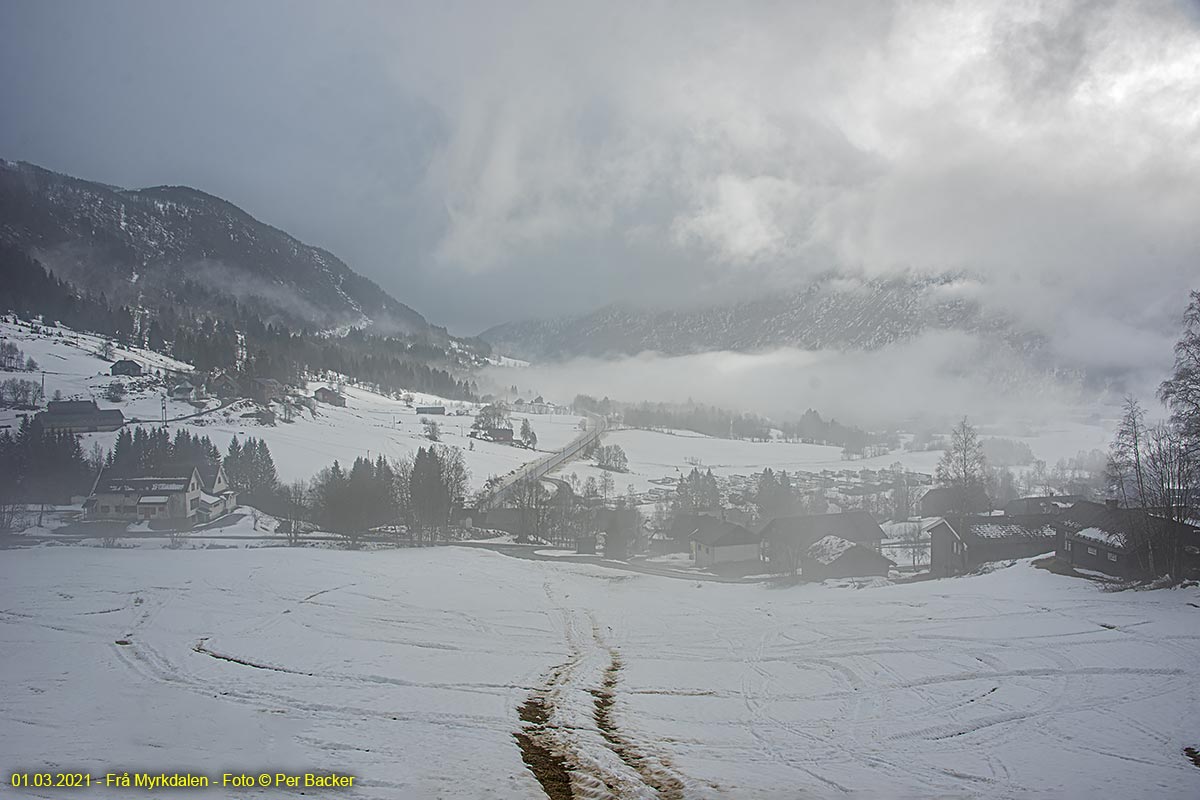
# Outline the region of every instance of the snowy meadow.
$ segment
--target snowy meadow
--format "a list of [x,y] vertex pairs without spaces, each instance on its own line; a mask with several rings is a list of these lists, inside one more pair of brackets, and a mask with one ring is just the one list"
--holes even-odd
[[[1195,624],[1198,589],[1108,593],[1089,581],[1059,576],[1022,562],[981,576],[857,589],[828,583],[788,587],[712,583],[635,574],[595,566],[520,559],[485,550],[454,547],[367,552],[281,548],[193,551],[48,546],[7,552],[0,565],[0,649],[6,688],[0,699],[0,746],[13,768],[111,770],[323,770],[359,776],[341,796],[359,798],[531,798],[545,794],[529,764],[542,752],[568,765],[575,798],[1006,797],[1195,797],[1200,775],[1181,751],[1200,742],[1200,631]],[[128,796],[125,792],[93,787],[94,797]],[[30,790],[23,797],[58,797],[50,790]]]

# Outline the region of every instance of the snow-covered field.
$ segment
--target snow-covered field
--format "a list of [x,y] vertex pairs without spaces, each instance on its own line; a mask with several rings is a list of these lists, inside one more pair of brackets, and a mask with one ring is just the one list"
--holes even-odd
[[[340,796],[359,798],[535,798],[545,795],[523,762],[517,732],[572,764],[576,797],[694,798],[902,797],[1195,798],[1200,776],[1181,751],[1200,742],[1200,632],[1197,590],[1103,593],[1094,583],[1050,574],[1024,563],[977,577],[860,589],[699,583],[550,561],[526,561],[479,549],[438,548],[372,552],[300,549],[186,551],[43,547],[6,552],[0,562],[0,746],[8,769],[200,771],[332,771],[359,776]],[[92,787],[90,797],[128,797],[128,792]],[[28,789],[21,797],[62,797],[57,791]],[[217,788],[207,796],[246,796]]]
[[[265,426],[239,415],[251,409],[251,404],[167,424],[171,430],[182,427],[210,437],[223,452],[234,436],[263,438],[268,442],[281,480],[308,479],[337,459],[347,464],[359,456],[382,454],[394,458],[415,453],[418,447],[429,445],[419,416],[401,401],[353,386],[345,386],[346,408],[319,404],[315,416],[306,411],[297,412],[294,422]],[[59,390],[65,398],[95,399],[101,408],[120,408],[128,419],[137,418],[151,423],[162,418],[162,387],[135,388],[149,379],[122,379],[133,388],[121,403],[104,400],[103,390],[115,379],[108,373],[112,363],[100,357],[102,338],[58,328],[46,328],[36,335],[24,327],[0,320],[0,336],[16,344],[45,370],[45,391],[48,398]],[[473,451],[467,436],[474,416],[430,417],[441,423],[442,443],[462,448],[470,469],[472,489],[480,488],[491,474],[502,475],[567,444],[579,434],[580,417],[570,415],[513,415],[516,430],[527,416],[538,437],[538,451],[476,440]],[[151,369],[191,370],[190,366],[149,350],[114,348],[114,359],[129,358]],[[432,395],[413,393],[414,405],[445,405],[450,412],[462,408],[474,414],[475,404],[444,400]],[[198,410],[186,402],[167,399],[167,419],[195,414]],[[116,432],[83,435],[85,452],[96,442],[111,448]],[[0,372],[0,381],[12,377],[41,382],[41,372]],[[0,408],[0,425],[18,425],[20,412]],[[308,394],[324,383],[311,382]],[[209,400],[211,408],[220,402]]]
[[[605,434],[603,443],[620,445],[628,456],[629,472],[613,474],[615,490],[622,494],[631,486],[639,494],[661,488],[654,480],[680,477],[695,467],[710,469],[718,476],[750,475],[768,467],[793,473],[887,468],[896,463],[911,471],[933,474],[943,451],[898,451],[868,459],[843,460],[841,447],[779,441],[759,442],[715,438],[685,431],[665,432],[634,429],[626,429]],[[1053,465],[1060,459],[1074,456],[1081,450],[1106,447],[1111,434],[1107,425],[1099,421],[1066,421],[1054,427],[1027,436],[1009,437],[1028,443],[1036,456]],[[592,463],[571,462],[556,472],[561,476],[575,472],[582,481],[591,476],[599,480],[603,472]]]

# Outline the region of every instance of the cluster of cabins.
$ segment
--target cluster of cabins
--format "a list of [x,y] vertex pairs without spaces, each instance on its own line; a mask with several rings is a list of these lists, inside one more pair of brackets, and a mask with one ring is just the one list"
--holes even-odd
[[1153,537],[1179,542],[1184,574],[1200,574],[1200,526],[1170,518],[1174,516],[1155,509],[1121,508],[1114,499],[1099,504],[1075,495],[1023,498],[1008,504],[1002,513],[948,513],[930,527],[930,570],[935,577],[969,573],[989,562],[1017,559],[1052,553],[1066,566],[1128,578],[1143,576],[1147,566],[1144,542]]
[[[168,387],[167,392],[172,399],[187,402],[212,397],[227,399],[245,397],[263,404],[284,400],[288,397],[288,388],[276,379],[237,375],[218,369],[210,372],[167,372]],[[110,373],[114,376],[138,377],[144,375],[144,368],[137,362],[130,359],[122,359],[111,364]],[[333,388],[321,387],[314,394],[314,400],[344,407],[346,399]]]
[[528,401],[521,398],[517,398],[512,405],[514,411],[527,414],[545,415],[548,414],[569,414],[571,410],[567,407],[545,401],[542,396],[538,396],[532,400]]
[[[953,490],[932,489],[921,511],[933,511],[926,522],[930,551],[930,573],[936,578],[973,573],[985,564],[1052,554],[1066,567],[1126,578],[1144,577],[1147,564],[1144,541],[1151,537],[1179,542],[1184,576],[1200,576],[1200,525],[1183,522],[1155,510],[1119,508],[1115,501],[1096,503],[1077,495],[1020,498],[993,512],[983,492],[957,493]],[[717,570],[765,566],[772,573],[795,574],[814,580],[888,575],[895,564],[880,553],[884,532],[871,514],[860,510],[840,513],[783,517],[771,520],[758,533],[732,519],[703,514],[679,516],[656,543],[662,552],[689,548],[698,567]]]
[[885,534],[869,512],[851,511],[844,513],[790,516],[773,519],[759,532],[755,533],[742,524],[707,514],[678,516],[663,540],[677,544],[688,541],[697,567],[717,570],[764,562],[771,572],[802,575],[808,579],[849,578],[853,577],[886,576],[895,563],[878,552]]
[[233,510],[237,506],[238,494],[228,483],[223,467],[219,464],[202,463],[165,470],[159,475],[130,477],[101,475],[83,506],[88,519],[136,522],[143,521],[168,523],[173,527],[189,527],[194,524],[209,522]]

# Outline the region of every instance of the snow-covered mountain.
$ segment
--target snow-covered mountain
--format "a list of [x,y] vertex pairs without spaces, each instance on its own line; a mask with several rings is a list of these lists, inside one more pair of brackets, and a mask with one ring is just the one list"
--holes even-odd
[[674,356],[720,349],[747,352],[787,346],[805,349],[872,350],[934,330],[954,330],[983,335],[1030,355],[1042,349],[1042,338],[1035,333],[1018,329],[1002,317],[987,312],[960,291],[967,282],[960,276],[917,277],[908,276],[868,281],[851,281],[827,274],[800,288],[750,300],[686,310],[644,310],[622,305],[610,305],[583,316],[501,324],[480,334],[500,352],[522,358],[545,361],[580,356],[630,355],[649,350]]
[[215,312],[233,301],[267,321],[277,320],[312,328],[335,330],[353,325],[368,326],[381,333],[445,333],[430,326],[422,315],[396,300],[327,251],[306,244],[258,220],[231,203],[189,187],[166,186],[129,190],[74,178],[22,162],[0,161],[0,241],[20,247],[62,277],[123,304],[157,307],[169,302]]

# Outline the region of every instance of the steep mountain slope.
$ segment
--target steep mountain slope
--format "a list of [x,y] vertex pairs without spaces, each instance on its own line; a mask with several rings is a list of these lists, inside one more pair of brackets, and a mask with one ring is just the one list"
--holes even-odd
[[64,278],[123,304],[153,307],[172,302],[215,312],[235,301],[266,320],[319,329],[366,325],[381,333],[445,334],[432,327],[420,314],[386,294],[378,285],[359,275],[328,251],[309,246],[258,220],[231,203],[192,188],[168,186],[128,190],[66,176],[27,163],[0,161],[0,241],[18,246]]
[[975,302],[965,299],[956,291],[961,279],[955,276],[895,278],[865,282],[848,282],[826,275],[797,290],[730,304],[689,310],[641,310],[614,304],[583,316],[502,324],[480,335],[504,354],[536,360],[551,360],[579,356],[627,355],[649,350],[675,355],[714,350],[753,351],[785,346],[807,349],[874,350],[895,342],[913,338],[928,330],[953,330],[986,335],[1027,353],[1039,349],[1039,336],[1013,328],[1006,319],[985,313]]

